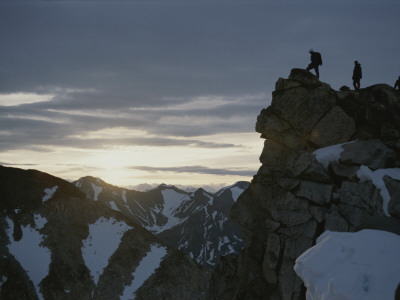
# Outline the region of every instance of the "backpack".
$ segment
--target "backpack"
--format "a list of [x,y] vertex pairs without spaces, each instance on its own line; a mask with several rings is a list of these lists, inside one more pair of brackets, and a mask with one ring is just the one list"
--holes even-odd
[[322,65],[322,57],[320,53],[318,52],[316,52],[317,62],[318,65]]

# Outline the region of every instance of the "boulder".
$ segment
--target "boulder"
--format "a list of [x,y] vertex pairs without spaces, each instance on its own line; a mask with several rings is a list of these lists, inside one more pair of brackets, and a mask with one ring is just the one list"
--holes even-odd
[[316,204],[320,205],[324,205],[330,203],[334,186],[331,184],[325,184],[309,181],[301,181],[299,185],[292,191],[297,197],[304,198]]
[[276,184],[267,187],[263,186],[259,192],[260,197],[259,200],[260,207],[268,212],[269,216],[276,222],[290,226],[298,225],[306,222],[311,219],[311,215],[308,210],[308,205],[306,201],[297,197],[283,188]]
[[400,235],[400,219],[384,216],[365,216],[361,224],[356,228],[355,227],[355,231],[358,231],[364,229],[370,229],[386,231],[394,233]]
[[362,182],[355,182],[343,181],[340,192],[340,203],[352,206],[361,209],[370,215],[376,215],[380,216],[384,215],[384,212],[382,206],[383,201],[379,191],[372,182],[368,181]]
[[349,143],[342,146],[343,150],[340,157],[340,162],[345,164],[352,165],[363,165],[367,166],[373,170],[386,168],[391,167],[392,168],[397,156],[395,151],[389,148],[380,140],[376,139],[371,140],[363,140],[357,141],[353,143]]
[[264,148],[259,159],[263,165],[268,167],[268,173],[274,171],[278,171],[282,169],[287,165],[288,161],[292,160],[292,157],[296,155],[293,150],[283,144],[271,139],[267,139],[264,143]]
[[316,76],[309,72],[303,69],[292,69],[290,73],[289,78],[292,82],[293,81],[300,83],[302,86],[314,88],[321,86],[322,84]]
[[291,156],[290,159],[286,165],[286,171],[290,176],[307,180],[313,180],[319,182],[323,182],[327,183],[332,182],[325,168],[317,161],[315,156],[311,152],[301,151],[296,154]]
[[294,88],[301,86],[301,84],[300,82],[288,79],[279,78],[275,85],[275,89],[276,91],[281,90],[289,89]]
[[359,170],[359,166],[355,165],[346,165],[335,162],[331,162],[329,166],[331,173],[334,177],[334,181],[340,184],[343,180],[350,181],[358,181],[357,171]]
[[391,198],[388,204],[388,210],[391,216],[395,217],[400,219],[400,180],[396,180],[387,175],[383,177],[383,178],[385,185]]
[[340,89],[339,90],[343,92],[346,91],[350,91],[350,88],[349,87],[344,85],[345,86],[340,87]]
[[272,100],[272,104],[274,112],[277,116],[290,124],[298,135],[303,136],[309,136],[313,128],[331,109],[336,103],[336,97],[327,91],[320,89],[315,89],[309,90],[302,86],[284,91],[274,96]]
[[311,132],[310,141],[315,144],[319,148],[342,143],[349,141],[353,137],[356,132],[356,128],[354,120],[347,115],[339,106],[334,106],[316,125]]
[[343,232],[348,232],[349,230],[349,225],[345,219],[340,215],[339,210],[337,206],[332,206],[330,211],[326,213],[325,219],[325,223],[324,230],[336,231]]

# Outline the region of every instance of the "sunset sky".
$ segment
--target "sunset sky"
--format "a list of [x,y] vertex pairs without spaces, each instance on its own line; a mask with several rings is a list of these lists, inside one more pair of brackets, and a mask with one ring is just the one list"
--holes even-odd
[[250,180],[258,170],[263,141],[254,130],[256,119],[261,109],[269,105],[275,83],[279,77],[287,78],[292,68],[305,68],[309,62],[308,52],[311,48],[322,53],[323,65],[320,69],[320,79],[338,90],[343,85],[352,86],[351,77],[355,59],[361,63],[363,71],[362,87],[378,83],[394,84],[400,73],[400,1],[344,1],[142,1],[32,1],[26,2],[0,1],[0,164],[25,169],[37,169],[68,180],[75,180],[83,176],[92,175],[119,186],[131,186],[142,183],[160,183],[194,185],[228,185],[240,180]]

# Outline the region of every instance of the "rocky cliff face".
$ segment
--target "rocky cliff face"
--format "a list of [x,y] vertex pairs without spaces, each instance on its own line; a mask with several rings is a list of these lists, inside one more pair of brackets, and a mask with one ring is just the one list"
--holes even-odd
[[0,166],[0,299],[132,299],[136,295],[136,299],[203,299],[208,285],[208,271],[177,250],[170,248],[154,235],[122,214],[89,199],[71,183],[38,171],[31,170],[27,171]]
[[106,183],[98,178],[84,177],[74,183],[87,197],[123,214],[150,231],[170,246],[187,254],[197,262],[212,269],[218,261],[220,256],[240,252],[244,244],[240,228],[235,224],[227,219],[228,212],[238,197],[248,186],[249,182],[239,182],[223,189],[214,194],[209,193],[203,189],[199,189],[194,192],[186,192],[173,186],[163,185],[146,192],[140,192],[117,187]]
[[305,291],[302,281],[296,275],[293,269],[296,258],[315,243],[316,238],[325,230],[338,231],[354,231],[364,228],[374,228],[400,233],[399,211],[400,169],[400,94],[388,85],[380,84],[357,91],[335,91],[308,72],[298,69],[293,69],[288,79],[278,79],[271,106],[261,111],[257,120],[256,129],[266,141],[260,159],[262,166],[254,177],[248,190],[242,194],[230,211],[230,218],[244,229],[247,242],[245,249],[238,256],[232,255],[223,258],[214,273],[208,297],[210,299],[305,299]]

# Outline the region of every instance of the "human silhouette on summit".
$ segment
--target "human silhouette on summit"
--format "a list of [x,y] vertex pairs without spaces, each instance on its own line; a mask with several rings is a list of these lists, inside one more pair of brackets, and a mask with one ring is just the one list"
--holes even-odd
[[360,80],[362,77],[362,73],[361,64],[356,61],[354,63],[355,65],[353,71],[353,77],[352,75],[354,89],[356,90],[360,89]]
[[400,75],[399,77],[395,83],[394,87],[396,90],[396,88],[400,90]]
[[307,71],[311,71],[309,70],[314,69],[317,77],[319,80],[319,66],[322,65],[322,58],[320,53],[318,52],[313,51],[313,49],[312,48],[309,52],[311,56],[310,55],[311,62],[306,69]]

